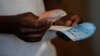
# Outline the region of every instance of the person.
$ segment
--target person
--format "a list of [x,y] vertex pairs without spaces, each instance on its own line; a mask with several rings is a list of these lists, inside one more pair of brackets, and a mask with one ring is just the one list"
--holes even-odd
[[[47,23],[49,22],[45,20],[38,21],[39,15],[44,12],[45,12],[45,7],[49,9],[49,8],[45,6],[44,8],[44,4],[45,2],[45,5],[52,2],[56,5],[57,3],[57,7],[55,6],[57,8],[51,7],[53,8],[49,10],[57,9],[61,9],[60,5],[58,5],[56,0],[55,1],[51,0],[44,0],[44,2],[43,4],[43,0],[23,0],[25,1],[21,0],[0,0],[0,16],[1,14],[0,19],[0,45],[1,43],[0,48],[0,56],[56,56],[56,52],[55,47],[51,44],[50,40],[48,41],[43,41],[41,40],[51,39],[55,37],[55,32],[47,32],[47,31],[51,25],[51,22]],[[79,18],[78,15],[73,15],[74,14],[70,15],[67,15],[69,16],[65,17],[66,19],[61,19],[53,23],[56,25],[62,25],[71,26],[77,24],[79,22]],[[67,19],[68,17],[70,19]],[[53,36],[48,36],[51,35]]]

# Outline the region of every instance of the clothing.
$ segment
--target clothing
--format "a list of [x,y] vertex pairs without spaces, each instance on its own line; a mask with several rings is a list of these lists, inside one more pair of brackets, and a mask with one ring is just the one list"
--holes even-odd
[[41,0],[0,0],[0,15],[15,15],[21,13],[28,12],[32,12],[37,15],[45,11],[43,1]]
[[[14,35],[10,34],[0,34],[0,56],[56,56],[56,52],[54,46],[51,44],[50,39],[54,38],[56,36],[55,33],[56,32],[48,31],[47,32],[44,36],[42,40],[43,41],[32,43],[25,42]],[[43,6],[43,1],[41,0],[0,0],[0,15],[14,15],[27,12],[32,12],[37,15],[41,14],[41,13],[45,12],[44,5]]]

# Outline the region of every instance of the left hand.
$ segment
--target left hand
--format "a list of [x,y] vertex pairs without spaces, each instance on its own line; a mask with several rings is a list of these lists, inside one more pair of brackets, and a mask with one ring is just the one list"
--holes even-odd
[[54,25],[63,25],[68,26],[68,27],[77,25],[80,21],[80,17],[76,14],[68,14],[68,15],[64,17],[59,20],[58,19],[55,23],[54,21]]

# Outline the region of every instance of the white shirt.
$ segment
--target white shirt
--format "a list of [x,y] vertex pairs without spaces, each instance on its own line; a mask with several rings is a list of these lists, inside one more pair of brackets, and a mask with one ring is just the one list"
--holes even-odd
[[15,15],[21,13],[28,12],[32,12],[37,15],[45,11],[43,1],[41,0],[0,0],[0,15]]
[[[0,56],[56,56],[56,52],[54,46],[51,44],[50,39],[51,39],[56,36],[55,33],[56,32],[52,32],[48,31],[43,38],[41,42],[31,43],[25,42],[21,40],[14,35],[8,34],[0,34]],[[42,0],[0,0],[0,15],[14,15],[27,12],[32,12],[37,15],[41,14],[41,13],[45,12],[44,5]]]

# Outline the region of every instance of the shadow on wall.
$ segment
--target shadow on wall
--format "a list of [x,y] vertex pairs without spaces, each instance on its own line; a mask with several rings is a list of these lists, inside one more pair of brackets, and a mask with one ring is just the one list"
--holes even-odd
[[95,34],[93,39],[92,40],[92,46],[94,54],[94,56],[100,56],[100,5],[99,7],[100,3],[100,0],[90,0],[88,1],[89,3],[89,13],[91,21],[90,19],[90,21],[94,22],[96,24],[97,28],[96,34]]

